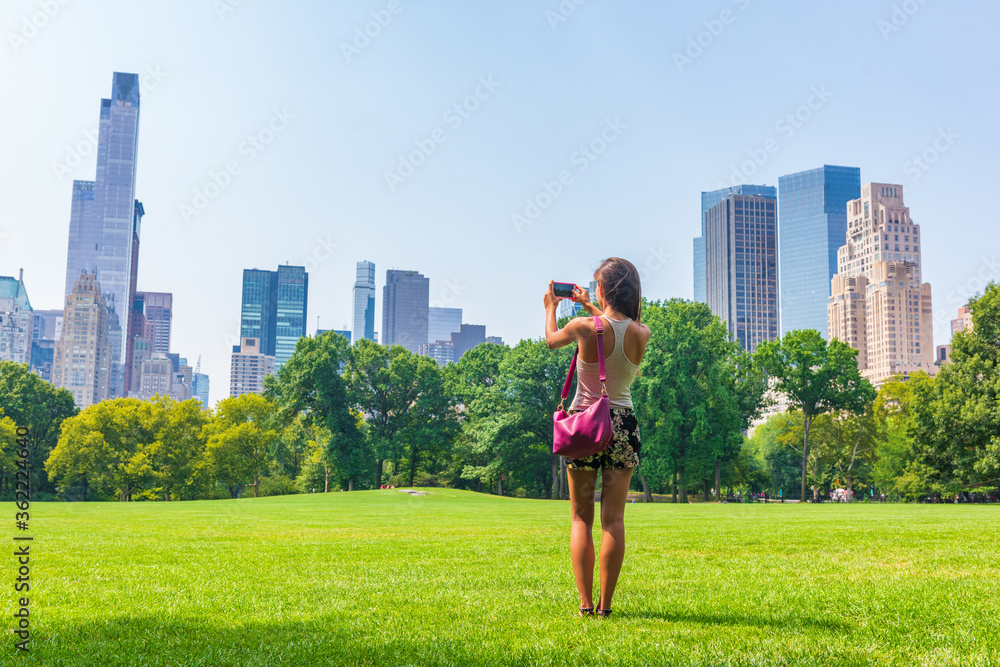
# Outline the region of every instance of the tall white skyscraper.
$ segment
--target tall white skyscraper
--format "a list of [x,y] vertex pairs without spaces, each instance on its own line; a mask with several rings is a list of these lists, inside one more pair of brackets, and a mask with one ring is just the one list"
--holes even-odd
[[374,326],[375,318],[375,298],[376,294],[375,275],[375,263],[368,261],[357,262],[356,279],[353,290],[353,316],[352,341],[356,342],[363,338],[377,342]]

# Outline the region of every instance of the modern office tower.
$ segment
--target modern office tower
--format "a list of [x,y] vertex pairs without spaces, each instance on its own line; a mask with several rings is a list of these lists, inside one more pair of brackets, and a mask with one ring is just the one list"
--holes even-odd
[[450,340],[440,340],[434,343],[426,343],[419,346],[418,350],[418,354],[430,357],[436,360],[440,368],[454,362],[454,346]]
[[299,339],[306,336],[308,289],[308,275],[303,266],[280,265],[276,273],[277,284],[276,333],[274,348],[275,363],[278,368],[291,357]]
[[172,312],[172,293],[148,292],[137,292],[136,300],[142,299],[144,306],[144,328],[136,331],[149,339],[152,352],[166,353],[170,352]]
[[[754,351],[760,342],[774,340],[778,334],[778,288],[776,242],[776,188],[764,186],[740,186],[741,192],[734,188],[705,212],[703,232],[706,262],[706,299],[711,311],[726,323],[732,337],[747,351]],[[714,193],[702,193],[703,202]]]
[[[698,302],[707,303],[706,291],[705,238],[705,216],[709,210],[732,194],[738,194],[768,197],[775,197],[775,188],[771,186],[749,185],[739,185],[712,191],[701,191],[701,213],[699,223],[701,231],[701,236],[694,239],[693,243],[694,293],[694,300]],[[596,300],[596,294],[591,294]]]
[[77,407],[84,408],[108,398],[111,375],[111,352],[108,339],[109,328],[107,320],[109,312],[105,304],[96,275],[92,274],[80,274],[73,291],[65,300],[62,331],[57,345],[53,365],[53,385],[64,388],[72,392]]
[[242,337],[240,346],[234,346],[231,364],[231,374],[230,397],[251,393],[262,393],[264,378],[275,373],[276,367],[274,356],[263,353],[260,344],[260,339],[248,337]]
[[259,347],[264,354],[275,357],[278,367],[291,357],[298,340],[306,335],[308,276],[303,266],[280,265],[277,271],[245,269],[243,278],[241,325],[241,338],[254,338],[259,340]]
[[149,338],[142,335],[134,337],[131,359],[132,366],[129,373],[130,383],[128,389],[128,396],[137,396],[142,387],[141,376],[143,362],[151,358],[153,354],[152,344]]
[[952,337],[959,331],[967,330],[971,331],[973,328],[973,322],[970,308],[966,305],[959,308],[958,311],[958,317],[950,321]]
[[503,346],[504,344],[502,337],[496,336],[486,336],[486,342]]
[[478,325],[462,324],[459,332],[452,334],[451,341],[454,348],[454,362],[459,361],[465,352],[479,344],[486,342],[486,327],[483,325]]
[[33,310],[33,322],[30,369],[47,382],[52,382],[52,366],[54,358],[56,342],[61,334],[63,310]]
[[33,315],[32,347],[31,356],[31,371],[37,374],[46,381],[52,383],[53,381],[52,369],[55,356],[55,346],[61,335],[63,318],[63,310],[34,310]]
[[827,307],[833,275],[837,273],[837,252],[845,238],[847,227],[847,203],[860,197],[860,168],[826,165],[822,167],[780,177],[778,189],[778,247],[780,287],[780,335],[794,330],[815,329],[827,338]]
[[352,343],[352,330],[340,329],[342,330],[332,330],[337,334],[341,335],[347,340],[348,344]]
[[377,342],[377,338],[374,330],[375,320],[375,299],[376,295],[375,274],[375,263],[368,261],[359,261],[356,267],[356,280],[353,290],[353,334],[351,338],[355,342],[363,339],[367,339]]
[[450,308],[428,307],[428,332],[427,343],[435,343],[439,341],[450,341],[452,333],[461,331],[462,308]]
[[17,279],[0,275],[0,360],[12,361],[16,363],[31,363],[34,318],[32,308],[24,285],[22,268]]
[[111,373],[120,377],[108,395],[117,395],[124,383],[125,375],[118,367],[127,365],[126,357],[133,332],[127,330],[134,288],[141,220],[143,209],[135,197],[140,84],[138,74],[114,72],[111,98],[101,100],[98,136],[96,177],[93,181],[74,181],[71,211],[65,287],[65,296],[70,297],[81,274],[95,275],[106,310],[116,313],[105,321],[111,326],[117,317],[126,330],[111,334],[109,340],[118,347],[111,350]]
[[704,236],[694,238],[693,243],[693,258],[694,286],[693,299],[695,302],[706,303],[706,298],[705,253]]
[[415,271],[389,269],[386,274],[386,284],[383,289],[383,315],[382,344],[387,346],[401,345],[413,353],[418,353],[419,345],[427,343],[428,331],[429,279]]
[[263,354],[275,355],[274,343],[276,339],[277,281],[276,271],[256,269],[245,269],[243,273],[241,319],[241,338],[254,338]]
[[838,274],[832,279],[828,310],[829,336],[849,343],[859,351],[858,364],[863,376],[877,386],[896,375],[906,377],[917,370],[934,373],[934,353],[932,337],[931,285],[921,282],[919,226],[911,220],[908,207],[903,204],[903,187],[898,184],[869,183],[863,186],[860,197],[848,203],[846,241],[838,250]]
[[208,375],[197,370],[193,373],[192,390],[192,397],[196,399],[200,402],[203,409],[207,409],[211,406],[209,400],[210,379]]

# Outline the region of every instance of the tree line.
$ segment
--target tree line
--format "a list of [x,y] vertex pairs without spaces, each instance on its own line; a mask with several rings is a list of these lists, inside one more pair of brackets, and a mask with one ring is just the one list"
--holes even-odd
[[[433,359],[365,340],[350,346],[342,336],[329,332],[299,341],[292,357],[266,382],[263,394],[227,398],[204,410],[197,401],[114,399],[77,411],[69,391],[54,388],[21,365],[0,361],[0,498],[12,494],[14,429],[22,424],[32,428],[32,486],[35,499],[197,499],[370,489],[385,486],[443,486],[535,498],[565,498],[568,494],[564,462],[551,454],[551,420],[573,349],[549,350],[541,337],[509,347],[486,343],[471,349],[456,363],[440,368]],[[834,488],[861,489],[906,499],[996,488],[1000,458],[1000,288],[993,284],[971,304],[974,330],[955,335],[952,362],[934,376],[920,374],[886,383],[877,393],[857,370],[856,351],[836,339],[828,343],[815,330],[796,331],[746,354],[704,304],[677,299],[643,303],[642,317],[653,333],[632,391],[642,440],[641,465],[632,483],[651,502],[656,493],[684,503],[698,492],[705,498],[761,491],[789,498],[822,499]],[[775,391],[783,393],[792,407],[746,435]]]

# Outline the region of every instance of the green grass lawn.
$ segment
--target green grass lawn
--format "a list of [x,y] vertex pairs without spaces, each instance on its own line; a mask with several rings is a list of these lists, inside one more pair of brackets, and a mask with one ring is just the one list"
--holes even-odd
[[[568,503],[498,497],[445,489],[429,489],[432,495],[413,497],[393,490],[179,503],[33,503],[32,508],[32,639],[30,655],[14,657],[8,619],[0,664],[75,665],[584,665],[1000,665],[1000,529],[1000,506],[630,504],[626,509],[627,555],[610,619],[576,618],[577,598],[568,555],[569,513]],[[3,558],[7,610],[14,611],[14,558]]]

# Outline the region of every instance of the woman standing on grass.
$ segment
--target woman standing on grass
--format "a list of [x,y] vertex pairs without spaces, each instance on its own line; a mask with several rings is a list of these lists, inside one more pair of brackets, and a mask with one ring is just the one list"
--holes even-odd
[[[598,306],[594,306],[587,291],[577,287],[573,297],[591,316],[600,316],[604,322],[604,349],[613,351],[606,356],[606,387],[610,402],[613,431],[612,442],[606,450],[582,459],[567,460],[571,510],[571,558],[580,598],[580,616],[592,616],[594,611],[592,595],[595,556],[592,534],[597,473],[602,474],[601,514],[600,593],[597,606],[598,616],[610,616],[612,598],[624,558],[624,511],[633,470],[639,463],[640,444],[638,427],[630,395],[630,387],[636,375],[650,336],[650,330],[640,322],[641,285],[638,272],[633,264],[621,258],[613,257],[602,262],[595,273]],[[578,344],[577,390],[569,410],[571,414],[585,409],[601,397],[595,321],[589,317],[572,318],[562,330],[557,326],[556,309],[559,302],[551,282],[543,300],[546,311],[546,341],[550,350],[574,343]]]

